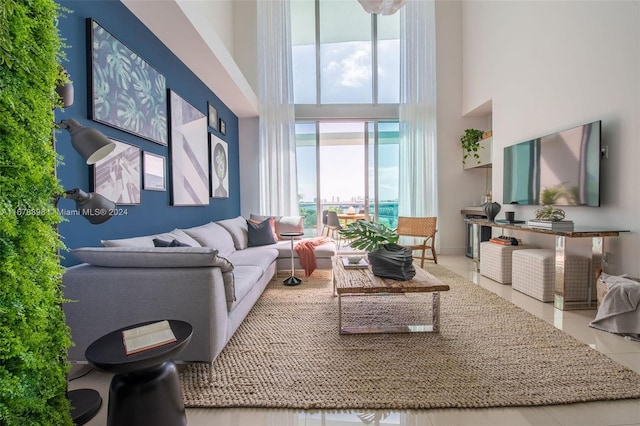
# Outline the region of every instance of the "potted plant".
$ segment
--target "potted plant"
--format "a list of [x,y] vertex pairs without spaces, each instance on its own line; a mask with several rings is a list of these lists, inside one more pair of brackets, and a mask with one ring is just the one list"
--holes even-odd
[[483,131],[476,129],[469,128],[471,129],[465,129],[464,134],[461,136],[460,140],[463,150],[463,165],[466,164],[467,158],[471,157],[475,158],[478,164],[480,164],[480,157],[478,153],[480,146],[480,142],[484,133]]
[[356,249],[368,251],[367,257],[373,274],[380,277],[401,280],[408,280],[414,277],[416,272],[413,263],[412,249],[397,244],[399,237],[398,233],[382,224],[364,220],[360,220],[350,224],[339,232],[343,238],[351,240],[350,246]]

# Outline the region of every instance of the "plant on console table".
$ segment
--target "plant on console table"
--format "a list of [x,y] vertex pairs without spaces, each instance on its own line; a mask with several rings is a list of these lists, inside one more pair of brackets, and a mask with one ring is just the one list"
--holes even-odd
[[469,128],[471,129],[466,129],[460,139],[461,145],[463,149],[463,165],[466,164],[467,158],[472,157],[476,160],[477,164],[481,164],[480,157],[478,151],[480,148],[480,142],[482,139],[484,132],[480,130]]
[[361,220],[350,224],[340,231],[343,238],[351,240],[350,246],[356,249],[368,251],[368,260],[374,275],[384,278],[389,278],[397,280],[408,280],[413,278],[416,272],[413,263],[412,249],[397,244],[399,237],[398,233],[382,224]]

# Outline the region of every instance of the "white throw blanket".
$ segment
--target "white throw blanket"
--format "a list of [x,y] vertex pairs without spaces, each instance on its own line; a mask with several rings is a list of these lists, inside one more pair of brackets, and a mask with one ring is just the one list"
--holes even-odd
[[640,283],[624,277],[618,276],[614,276],[602,273],[600,279],[607,284],[607,292],[602,301],[595,318],[590,324],[591,327],[610,332],[620,334],[629,334],[636,335],[640,334]]

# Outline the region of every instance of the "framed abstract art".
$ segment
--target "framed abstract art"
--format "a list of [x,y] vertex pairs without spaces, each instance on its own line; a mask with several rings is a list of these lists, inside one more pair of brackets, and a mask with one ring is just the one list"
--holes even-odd
[[140,148],[121,141],[111,139],[116,145],[114,151],[104,158],[100,160],[93,165],[93,191],[118,204],[134,205],[141,203],[141,152]]
[[88,67],[89,73],[89,118],[96,121],[130,133],[162,145],[167,145],[168,138],[166,78],[95,21],[88,17],[87,22],[89,37]]
[[219,130],[218,123],[218,114],[217,110],[211,103],[207,102],[208,110],[208,126],[214,130],[218,131]]
[[210,148],[211,158],[210,162],[211,166],[211,198],[228,198],[229,196],[228,144],[213,134],[209,134],[210,140]]
[[197,109],[174,92],[169,89],[170,119],[171,138],[170,143],[171,175],[171,192],[172,206],[196,206],[209,204],[209,168],[207,138],[207,116]]
[[165,157],[163,156],[144,151],[143,156],[143,190],[164,191],[166,190],[166,174]]

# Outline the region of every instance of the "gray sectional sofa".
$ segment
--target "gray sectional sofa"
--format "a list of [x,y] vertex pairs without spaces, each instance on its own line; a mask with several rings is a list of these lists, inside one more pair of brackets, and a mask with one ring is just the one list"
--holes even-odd
[[[278,270],[288,270],[291,265],[291,241],[287,240],[256,247],[249,247],[247,222],[243,217],[238,217],[185,229],[176,229],[167,233],[117,240],[102,241],[104,247],[88,247],[71,250],[71,254],[84,263],[67,268],[63,276],[63,296],[70,301],[63,305],[74,346],[69,350],[68,359],[72,362],[85,362],[84,353],[88,345],[101,336],[119,328],[147,321],[166,319],[177,319],[189,322],[194,328],[192,342],[178,355],[177,362],[213,362],[237,329]],[[318,269],[331,269],[331,258],[336,252],[335,242],[328,242],[317,247],[315,253]],[[278,218],[275,225],[277,232],[286,232],[301,228],[302,224],[294,218]],[[190,246],[156,247],[157,241],[184,244]],[[295,250],[296,268],[300,267]]]

